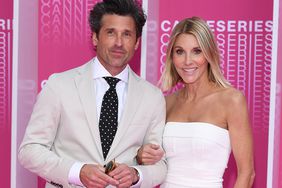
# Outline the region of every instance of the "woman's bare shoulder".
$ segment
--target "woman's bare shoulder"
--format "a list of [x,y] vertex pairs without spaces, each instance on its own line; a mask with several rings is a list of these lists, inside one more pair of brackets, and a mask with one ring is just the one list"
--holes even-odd
[[242,91],[239,90],[235,88],[231,87],[230,88],[226,88],[221,91],[219,95],[220,99],[225,103],[226,103],[226,106],[230,106],[239,105],[239,106],[244,104],[246,103],[246,99]]
[[167,107],[169,107],[175,103],[178,93],[178,91],[176,91],[176,92],[169,94],[165,96],[166,104]]
[[174,93],[172,94],[166,95],[165,98],[167,104],[173,102],[171,101],[175,100],[175,94]]

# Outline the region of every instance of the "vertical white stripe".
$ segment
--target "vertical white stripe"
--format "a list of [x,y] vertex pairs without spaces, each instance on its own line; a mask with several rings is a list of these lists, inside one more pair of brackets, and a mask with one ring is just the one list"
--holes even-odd
[[[251,106],[251,99],[250,101],[251,97],[251,86],[255,84],[252,84],[251,79],[252,81],[252,76],[251,72],[252,68],[252,63],[247,63],[249,64],[248,69],[248,85],[247,83],[248,87],[248,106]],[[252,54],[253,56],[252,51],[252,35],[249,39],[249,62],[252,62]],[[254,122],[254,120],[251,121]]]
[[269,130],[268,151],[268,155],[267,176],[267,188],[272,188],[273,182],[273,170],[274,150],[274,141],[275,121],[275,111],[276,91],[277,68],[278,44],[278,33],[279,13],[279,0],[274,0],[273,9],[273,29],[272,48],[272,52],[271,77],[271,81],[270,102],[269,123]]
[[8,34],[8,38],[7,36],[8,41],[8,45],[7,54],[8,52],[7,57],[7,62],[9,63],[7,63],[10,67],[11,63],[11,49],[10,51],[11,47],[10,49],[11,45],[11,32],[6,33]]
[[[146,63],[147,51],[147,27],[148,19],[147,21],[143,28],[141,44],[141,57],[140,72],[140,76],[145,79],[146,79],[146,65],[147,61]],[[143,0],[142,2],[142,6],[146,15],[148,15],[148,0]]]
[[17,121],[17,104],[18,100],[17,96],[18,92],[17,87],[18,89],[18,45],[19,25],[19,0],[14,0],[13,9],[13,51],[12,76],[12,104],[11,133],[11,188],[16,188],[17,176],[16,178],[17,172]]

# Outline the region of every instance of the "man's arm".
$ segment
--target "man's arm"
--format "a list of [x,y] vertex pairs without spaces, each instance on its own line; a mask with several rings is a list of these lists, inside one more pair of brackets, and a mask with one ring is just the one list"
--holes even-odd
[[[60,119],[60,100],[54,89],[47,83],[43,89],[38,96],[29,122],[26,130],[24,138],[20,146],[18,156],[19,161],[24,167],[40,176],[44,178],[48,181],[68,185],[68,173],[71,167],[75,161],[69,159],[63,158],[58,157],[55,153],[50,150],[52,146],[56,137]],[[53,82],[52,80],[47,82]]]
[[[162,140],[163,132],[165,124],[166,112],[165,104],[165,100],[162,93],[160,92],[159,92],[157,97],[156,98],[152,98],[153,107],[151,117],[152,115],[152,120],[148,130],[145,137],[143,144],[147,144],[150,143],[162,146]],[[165,158],[163,157],[160,161],[153,165],[141,165],[135,166],[142,171],[143,179],[141,186],[142,187],[153,187],[158,185],[162,183],[166,177],[167,169]]]

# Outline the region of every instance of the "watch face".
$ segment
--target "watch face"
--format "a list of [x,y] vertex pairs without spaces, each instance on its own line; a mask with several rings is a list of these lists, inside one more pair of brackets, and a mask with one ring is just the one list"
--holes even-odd
[[105,173],[108,174],[109,173],[116,168],[116,165],[115,160],[111,160],[111,161],[107,163],[104,167],[105,167]]

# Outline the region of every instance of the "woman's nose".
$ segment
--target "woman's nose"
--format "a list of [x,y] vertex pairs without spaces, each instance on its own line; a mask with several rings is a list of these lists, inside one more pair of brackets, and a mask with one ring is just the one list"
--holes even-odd
[[183,63],[187,64],[187,65],[192,63],[192,58],[190,53],[187,53],[185,56],[185,62]]

